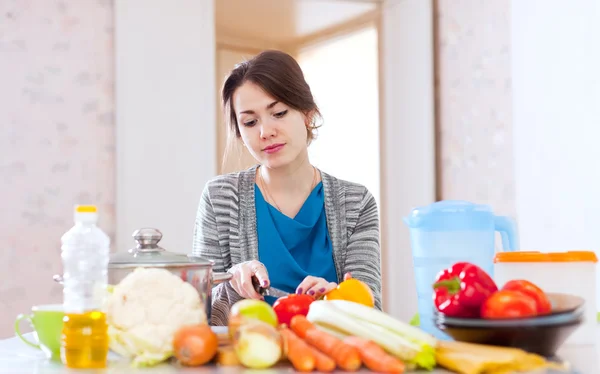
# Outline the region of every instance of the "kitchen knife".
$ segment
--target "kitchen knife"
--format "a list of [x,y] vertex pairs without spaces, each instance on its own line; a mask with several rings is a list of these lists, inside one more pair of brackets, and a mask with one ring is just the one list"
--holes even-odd
[[258,280],[254,275],[252,278],[252,282],[256,292],[263,296],[270,296],[279,298],[280,297],[288,296],[290,293],[270,286],[265,288],[260,286],[260,284]]

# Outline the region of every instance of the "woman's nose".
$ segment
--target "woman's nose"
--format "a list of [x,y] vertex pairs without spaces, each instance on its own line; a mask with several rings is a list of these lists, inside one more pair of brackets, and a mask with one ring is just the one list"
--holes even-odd
[[263,123],[261,127],[261,136],[263,139],[267,139],[275,136],[277,132],[275,126],[272,125],[268,123]]

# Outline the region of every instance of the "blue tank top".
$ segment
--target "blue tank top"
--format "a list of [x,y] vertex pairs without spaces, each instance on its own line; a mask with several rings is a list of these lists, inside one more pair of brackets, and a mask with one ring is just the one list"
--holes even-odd
[[[330,282],[337,282],[337,275],[333,258],[332,246],[327,226],[324,199],[324,191],[322,181],[313,190],[295,217],[291,218],[285,215],[266,201],[255,183],[255,206],[256,210],[259,260],[266,266],[269,276],[271,286],[287,292],[294,293],[299,284],[309,275],[323,278]],[[277,298],[266,296],[265,301],[272,305]]]

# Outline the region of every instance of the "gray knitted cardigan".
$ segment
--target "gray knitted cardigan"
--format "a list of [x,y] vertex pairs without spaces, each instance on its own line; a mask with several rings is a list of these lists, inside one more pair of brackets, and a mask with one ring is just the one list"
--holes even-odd
[[[257,165],[246,170],[217,177],[206,184],[200,200],[195,225],[192,254],[214,261],[213,272],[227,272],[233,265],[250,260],[258,260],[258,247],[254,189]],[[334,261],[339,284],[342,280],[345,273],[350,272],[353,278],[359,279],[369,285],[375,297],[375,307],[381,310],[381,273],[379,219],[377,205],[371,193],[362,185],[340,180],[320,171],[324,189],[327,226],[332,243]],[[230,307],[241,298],[228,282],[213,287],[212,298],[211,325],[227,325]]]

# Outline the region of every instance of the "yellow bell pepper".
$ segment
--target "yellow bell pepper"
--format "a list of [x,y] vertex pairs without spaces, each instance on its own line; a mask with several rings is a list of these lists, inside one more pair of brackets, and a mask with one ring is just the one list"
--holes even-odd
[[329,292],[324,296],[324,300],[343,300],[350,301],[371,307],[374,307],[374,297],[368,285],[358,279],[350,278],[340,283],[336,288]]

